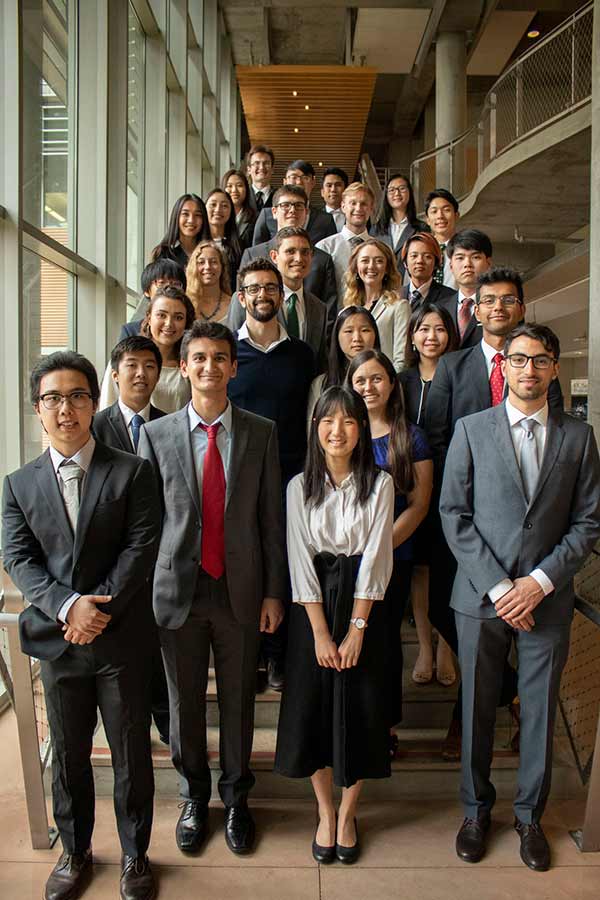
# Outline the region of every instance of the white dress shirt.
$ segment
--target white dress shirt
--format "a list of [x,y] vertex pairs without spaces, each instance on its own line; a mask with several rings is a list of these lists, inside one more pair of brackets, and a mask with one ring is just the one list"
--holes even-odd
[[390,219],[389,226],[390,234],[392,243],[392,247],[395,251],[401,241],[402,236],[409,223],[407,217],[405,217],[400,223],[396,223],[394,219]]
[[419,292],[423,301],[426,300],[428,294],[430,290],[431,286],[433,282],[433,278],[430,279],[420,287],[416,287],[410,279],[408,285],[408,296],[412,301],[412,296],[415,290]]
[[485,360],[487,370],[488,382],[493,368],[493,361],[494,357],[498,352],[503,353],[503,351],[499,351],[487,343],[483,337],[480,344]]
[[301,340],[306,340],[306,308],[304,298],[304,290],[302,285],[298,290],[293,291],[284,284],[284,301],[282,305],[282,314],[287,324],[287,301],[292,293],[296,294],[297,299],[295,307],[298,318],[299,328],[299,336]]
[[244,320],[244,322],[238,331],[238,340],[245,340],[254,348],[262,352],[267,353],[271,351],[281,343],[286,340],[290,339],[284,327],[279,322],[279,334],[278,338],[266,347],[254,341],[251,337],[248,330],[247,324]]
[[131,428],[131,423],[134,416],[137,415],[141,416],[146,424],[150,419],[150,403],[138,413],[137,413],[124,404],[119,396],[118,405],[125,422],[132,449],[134,449],[132,429]]
[[448,255],[446,250],[444,250],[444,259],[443,280],[443,284],[453,290],[457,290],[457,286],[455,278],[450,266],[450,259]]
[[344,291],[344,276],[347,270],[351,254],[354,248],[350,242],[354,237],[359,237],[365,242],[370,236],[367,230],[355,235],[345,224],[340,233],[323,238],[315,246],[332,256],[336,276],[338,300],[338,308],[341,304]]
[[325,205],[325,211],[331,215],[334,219],[338,233],[341,231],[345,224],[345,216],[341,209],[341,208],[334,209],[327,205]]
[[377,601],[382,600],[390,579],[393,565],[392,532],[394,505],[394,489],[391,475],[381,471],[377,476],[373,490],[365,504],[358,504],[354,477],[351,473],[337,488],[327,478],[323,504],[316,506],[304,502],[304,474],[299,474],[290,481],[287,491],[287,538],[288,556],[294,603],[322,602],[322,594],[313,559],[318,552],[349,555],[363,554],[354,590],[354,598]]
[[[538,458],[541,466],[545,445],[549,407],[547,401],[542,408],[534,413],[529,415],[517,409],[506,399],[505,406],[510,426],[511,436],[518,465],[520,466],[521,452],[526,433],[519,423],[528,418],[535,419],[539,426],[533,431],[536,442]],[[513,583],[511,579],[504,579],[487,592],[491,602],[495,604],[503,596],[512,589]],[[554,586],[551,580],[540,568],[536,568],[530,574],[538,583],[546,596],[554,590]]]
[[229,402],[223,412],[211,423],[205,421],[195,410],[191,401],[187,406],[192,448],[192,452],[200,501],[202,504],[202,487],[204,460],[208,446],[208,433],[200,425],[206,426],[220,424],[221,426],[218,431],[216,441],[222,459],[226,483],[227,483],[232,434],[232,408]]
[[263,203],[265,202],[271,191],[271,186],[269,185],[260,189],[253,184],[251,186],[254,193],[256,200],[258,194],[261,194]]

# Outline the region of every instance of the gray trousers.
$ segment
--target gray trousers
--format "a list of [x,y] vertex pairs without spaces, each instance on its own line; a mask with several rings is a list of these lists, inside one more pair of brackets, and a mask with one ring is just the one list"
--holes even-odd
[[547,801],[551,780],[553,737],[561,675],[568,656],[570,625],[536,625],[531,632],[515,631],[500,618],[476,619],[455,611],[463,692],[463,718],[461,795],[466,817],[475,818],[493,807],[496,795],[494,787],[490,780],[496,713],[506,658],[514,639],[518,656],[518,692],[521,706],[520,755],[514,811],[518,819],[527,824],[539,822]]

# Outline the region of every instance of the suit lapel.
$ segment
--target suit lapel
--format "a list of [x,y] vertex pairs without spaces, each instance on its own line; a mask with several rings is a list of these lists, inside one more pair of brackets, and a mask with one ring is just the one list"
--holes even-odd
[[55,522],[69,543],[73,543],[73,535],[57,480],[49,450],[47,450],[39,459],[36,464],[36,469],[40,487],[48,505],[51,516],[50,521]]
[[468,323],[461,341],[461,344],[465,344],[470,338],[473,333],[477,327],[477,321],[472,313],[470,321]]
[[317,303],[325,309],[323,304],[311,294],[305,291],[304,296],[306,323],[306,342],[313,348],[318,348],[320,341],[320,332],[317,330],[319,317],[319,311],[316,307]]
[[561,447],[564,439],[564,429],[563,424],[560,418],[550,412],[548,418],[547,424],[545,445],[538,480],[532,497],[529,505],[532,506],[554,467]]
[[236,407],[232,405],[232,428],[231,439],[232,441],[230,450],[226,492],[226,509],[232,495],[236,480],[239,474],[240,468],[245,456],[248,439],[248,435],[249,429]]
[[469,386],[465,389],[474,391],[481,409],[491,408],[491,394],[487,370],[486,360],[480,345],[476,345],[471,352],[468,369],[468,376],[465,383]]
[[176,454],[186,483],[196,508],[199,518],[201,514],[201,506],[193,457],[187,405],[173,416],[173,442]]
[[77,519],[77,525],[74,544],[73,561],[76,561],[82,548],[91,519],[95,509],[105,480],[112,467],[109,449],[97,441],[90,467],[85,478],[79,511]]
[[494,409],[495,415],[493,422],[494,445],[502,460],[508,470],[516,485],[522,495],[525,503],[525,495],[520,470],[515,453],[514,446],[511,435],[509,423],[504,404],[500,404]]
[[118,403],[114,403],[110,408],[109,413],[108,420],[119,441],[121,449],[128,452],[132,452],[133,446],[130,440],[126,425],[123,417],[119,408]]

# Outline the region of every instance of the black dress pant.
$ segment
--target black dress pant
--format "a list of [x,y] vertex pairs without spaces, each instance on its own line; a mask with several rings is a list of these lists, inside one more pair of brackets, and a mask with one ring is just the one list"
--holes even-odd
[[170,744],[173,763],[181,778],[181,794],[184,799],[194,799],[208,805],[211,794],[211,775],[208,763],[206,727],[206,693],[211,645],[213,650],[220,720],[220,761],[222,772],[219,782],[219,793],[225,806],[237,805],[245,800],[255,781],[249,766],[253,739],[256,671],[260,641],[258,622],[250,625],[240,624],[235,618],[230,606],[225,579],[216,580],[201,572],[188,618],[180,628],[173,630],[160,627],[159,632],[169,692],[170,716]]
[[89,645],[70,645],[58,660],[41,662],[41,672],[52,744],[52,787],[54,816],[64,848],[68,853],[82,853],[90,847],[94,823],[95,796],[93,772],[90,758],[99,707],[111,753],[114,776],[114,804],[119,836],[123,852],[132,857],[143,856],[148,848],[152,826],[154,783],[150,744],[150,688],[151,656],[136,653],[128,646],[126,655],[117,661],[105,658],[101,636]]
[[412,571],[412,562],[395,559],[392,574],[383,602],[386,626],[385,631],[386,678],[385,685],[388,727],[392,728],[402,721],[403,663],[403,650],[401,638],[401,627],[409,596]]

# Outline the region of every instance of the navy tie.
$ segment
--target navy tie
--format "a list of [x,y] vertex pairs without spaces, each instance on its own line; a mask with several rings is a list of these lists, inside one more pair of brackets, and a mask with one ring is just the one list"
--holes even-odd
[[135,414],[131,420],[131,428],[132,438],[134,449],[137,453],[140,431],[141,426],[146,423],[144,419],[140,414]]

